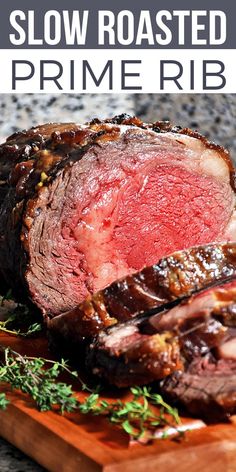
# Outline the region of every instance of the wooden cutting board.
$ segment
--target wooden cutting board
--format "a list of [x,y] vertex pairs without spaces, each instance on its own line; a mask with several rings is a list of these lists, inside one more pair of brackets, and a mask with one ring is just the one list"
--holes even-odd
[[[112,426],[103,418],[91,418],[77,413],[64,416],[51,412],[41,413],[35,409],[31,400],[22,394],[9,392],[8,396],[11,402],[6,411],[0,411],[0,429],[2,437],[9,441],[48,470],[54,472],[90,472],[94,471],[115,472],[143,472],[152,471],[171,472],[173,467],[176,472],[236,472],[236,424],[221,424],[187,432],[184,439],[177,442],[172,439],[156,440],[151,445],[129,444],[126,434]],[[15,337],[11,337],[0,334],[0,343],[11,347],[22,354],[49,357],[46,340],[42,339],[23,340]],[[0,391],[9,391],[6,387],[0,386]]]

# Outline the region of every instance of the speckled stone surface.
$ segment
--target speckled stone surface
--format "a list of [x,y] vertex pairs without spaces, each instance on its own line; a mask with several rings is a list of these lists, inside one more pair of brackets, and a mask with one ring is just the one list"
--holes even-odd
[[87,121],[95,117],[102,118],[126,112],[134,115],[134,100],[132,95],[94,94],[85,95],[63,94],[56,95],[38,94],[18,94],[20,95],[10,94],[6,95],[0,94],[0,138],[6,137],[17,130],[26,128],[47,122],[70,122],[72,121],[80,123]]
[[235,130],[236,112],[236,94],[173,94],[165,95],[141,94],[135,96],[135,110],[136,114],[147,121],[151,121],[157,119],[166,119],[184,127],[187,126],[197,130],[219,144],[223,145],[230,150],[236,162],[236,134]]
[[[0,137],[1,141],[17,130],[27,128],[40,123],[61,121],[66,122],[83,122],[96,117],[103,118],[126,112],[132,115],[135,114],[146,121],[151,121],[167,119],[182,126],[188,126],[198,130],[213,140],[229,149],[233,157],[236,158],[236,134],[235,130],[236,112],[236,95],[228,94],[175,94],[169,95],[137,94],[133,95],[123,94],[118,95],[112,94],[69,95],[65,94],[57,95],[31,94],[8,95],[0,94]],[[0,439],[0,472],[43,472],[43,469],[5,441]]]
[[124,112],[136,115],[147,121],[153,121],[163,119],[168,119],[177,124],[194,128],[231,150],[232,154],[236,156],[236,135],[235,131],[236,109],[236,94],[136,94],[86,94],[82,95],[68,94],[57,94],[53,95],[41,94],[0,94],[0,141],[15,131],[45,122],[60,121],[66,122],[70,121],[83,122],[96,117],[103,118]]

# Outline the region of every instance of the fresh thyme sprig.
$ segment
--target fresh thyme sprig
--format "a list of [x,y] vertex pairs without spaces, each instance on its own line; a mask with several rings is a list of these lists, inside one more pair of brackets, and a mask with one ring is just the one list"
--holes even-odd
[[10,302],[10,306],[7,306],[7,313],[0,322],[0,332],[4,332],[8,334],[17,336],[22,337],[29,337],[39,333],[42,329],[42,322],[39,322],[40,320],[38,316],[33,316],[36,322],[32,323],[33,318],[32,313],[27,306],[19,303],[14,302],[12,294],[10,290],[9,290],[6,295],[0,298],[0,305],[2,309],[5,307],[7,302]]
[[7,300],[12,300],[13,298],[12,291],[10,288],[6,293],[6,294],[0,297],[1,301],[0,305],[1,304],[2,306],[6,300],[9,301]]
[[[61,372],[65,371],[69,372],[72,376],[77,378],[77,373],[69,370],[67,365],[63,360],[61,363],[54,361],[48,361],[42,358],[36,358],[24,356],[8,348],[4,348],[4,359],[0,364],[0,381],[10,385],[12,389],[20,390],[24,393],[29,394],[36,404],[40,411],[47,411],[56,407],[61,412],[67,411],[68,412],[73,411],[76,407],[77,401],[73,394],[71,386],[57,380]],[[46,367],[50,363],[52,367]]]
[[[110,422],[120,426],[132,439],[140,439],[146,435],[149,439],[153,437],[152,432],[159,428],[172,425],[176,426],[176,430],[177,432],[177,427],[180,423],[180,419],[177,410],[166,403],[159,394],[152,392],[151,387],[143,386],[145,387],[134,387],[129,390],[133,396],[132,400],[124,402],[120,399],[110,402],[99,398],[99,393],[94,393],[87,397],[83,404],[78,405],[80,412],[84,414],[101,415],[106,415]],[[153,408],[153,406],[160,407],[158,411]],[[170,417],[166,416],[167,413]]]
[[[123,401],[120,399],[110,402],[101,398],[97,388],[93,390],[89,389],[85,383],[79,378],[77,372],[71,371],[66,362],[62,360],[61,362],[34,357],[24,356],[8,348],[0,347],[4,354],[4,358],[0,365],[0,382],[4,382],[10,385],[12,389],[17,389],[31,397],[40,411],[56,410],[62,413],[67,412],[78,412],[95,416],[101,415],[106,417],[111,423],[115,424],[125,431],[132,438],[139,439],[148,434],[151,438],[151,432],[158,428],[173,424],[177,426],[179,423],[179,418],[177,410],[164,402],[162,398],[159,394],[152,392],[151,388],[147,387],[135,387],[131,388],[132,400]],[[69,384],[60,381],[59,377],[62,372],[67,372],[81,383],[82,389],[90,392],[83,401],[79,400]],[[8,400],[5,393],[0,393],[0,409],[6,408],[8,404]],[[154,409],[155,405],[159,407],[159,411]]]
[[19,329],[10,329],[6,327],[10,324],[10,322],[13,320],[9,318],[9,322],[8,320],[4,321],[0,321],[0,330],[1,332],[5,332],[7,334],[13,335],[21,337],[30,337],[33,335],[38,334],[41,330],[42,332],[42,325],[38,323],[34,323],[29,326],[27,330],[28,331],[22,331]]
[[[12,390],[18,390],[27,395],[34,401],[37,408],[41,411],[53,410],[62,413],[78,412],[94,416],[105,416],[109,421],[122,429],[133,439],[151,438],[153,433],[156,429],[171,425],[179,426],[179,418],[177,410],[166,403],[159,394],[154,392],[148,387],[134,387],[130,389],[131,400],[123,401],[119,399],[108,402],[99,395],[100,387],[91,389],[79,378],[78,373],[70,369],[67,363],[63,360],[59,362],[39,357],[25,356],[9,348],[0,345],[3,359],[0,363],[0,382],[8,384]],[[7,308],[8,313],[0,323],[0,331],[17,336],[26,337],[38,334],[42,329],[42,324],[36,322],[32,324],[32,312],[24,305],[15,303],[10,290],[0,301],[0,306]],[[73,390],[71,385],[61,381],[59,376],[63,373],[67,373],[73,378],[80,382],[82,390],[87,392],[87,396],[81,401]],[[9,402],[6,393],[0,393],[0,409],[5,409]]]

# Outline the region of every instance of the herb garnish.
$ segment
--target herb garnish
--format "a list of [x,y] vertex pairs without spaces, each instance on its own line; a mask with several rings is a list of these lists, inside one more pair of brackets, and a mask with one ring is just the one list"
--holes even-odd
[[[153,438],[153,433],[157,428],[161,428],[165,426],[175,425],[177,433],[177,427],[180,423],[180,419],[177,410],[166,403],[160,395],[152,391],[151,387],[143,386],[145,387],[131,387],[130,391],[133,397],[132,400],[124,402],[119,399],[113,402],[108,402],[100,398],[98,393],[91,394],[83,403],[79,405],[79,411],[85,414],[101,415],[105,415],[111,423],[114,423],[120,427],[129,435],[131,439],[140,439],[145,438],[147,440]],[[159,407],[159,411],[154,410],[153,406]],[[171,419],[166,416],[167,413]]]
[[[42,323],[37,315],[34,316],[36,322],[32,323],[32,314],[27,306],[13,301],[11,290],[9,290],[6,295],[0,298],[0,306],[4,311],[4,307],[7,312],[3,320],[0,320],[0,331],[4,332],[7,334],[14,335],[22,337],[29,337],[39,333],[43,328]],[[7,302],[10,302],[10,306],[5,307]]]
[[[71,371],[64,359],[60,362],[39,358],[24,356],[8,348],[0,347],[4,354],[4,358],[0,365],[0,381],[5,382],[10,385],[12,389],[17,389],[31,397],[40,411],[56,410],[62,413],[79,411],[78,412],[95,416],[101,415],[106,417],[111,423],[115,424],[125,431],[131,438],[140,439],[145,436],[151,437],[153,432],[157,428],[175,424],[177,426],[180,422],[177,410],[163,401],[162,397],[158,394],[153,392],[150,387],[134,387],[130,389],[132,395],[132,399],[127,401],[117,400],[109,402],[101,398],[97,388],[92,391],[79,378],[77,372]],[[66,372],[79,381],[82,385],[82,389],[90,392],[83,401],[79,400],[69,384],[57,380],[62,372]],[[0,408],[5,409],[9,402],[5,393],[0,393]],[[153,407],[158,406],[160,410],[156,411]]]
[[[124,401],[120,399],[108,401],[100,396],[100,386],[90,389],[79,377],[77,372],[70,369],[66,361],[62,360],[58,362],[40,357],[34,357],[22,355],[10,348],[6,348],[0,344],[0,349],[2,356],[0,363],[0,382],[8,384],[13,389],[19,390],[23,393],[28,394],[35,403],[36,407],[41,411],[53,410],[62,413],[80,412],[80,414],[106,417],[108,421],[116,425],[128,434],[131,439],[142,440],[151,439],[156,429],[168,426],[177,427],[180,422],[177,410],[166,403],[159,394],[154,392],[149,386],[130,388],[131,399]],[[39,333],[42,329],[42,324],[36,322],[32,324],[32,314],[26,306],[21,304],[14,304],[5,320],[0,321],[0,330],[9,334],[26,337]],[[82,401],[78,399],[78,394],[73,390],[71,385],[60,380],[61,373],[67,373],[74,379],[80,382],[82,390],[87,392],[85,397]],[[0,409],[5,409],[9,403],[6,393],[0,393]],[[0,305],[4,307],[12,297],[10,292],[0,300]]]

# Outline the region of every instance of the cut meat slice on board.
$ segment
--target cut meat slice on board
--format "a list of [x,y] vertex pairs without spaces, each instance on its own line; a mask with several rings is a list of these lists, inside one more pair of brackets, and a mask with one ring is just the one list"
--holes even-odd
[[[191,414],[198,417],[201,416],[212,422],[218,422],[226,419],[232,414],[236,414],[236,360],[230,360],[218,359],[211,355],[207,355],[202,358],[195,359],[189,364],[184,372],[177,371],[162,382],[161,389],[164,394],[172,401],[184,405]],[[236,351],[236,338],[234,341],[234,351]]]
[[97,293],[80,304],[74,309],[48,320],[48,326],[51,338],[58,346],[66,343],[70,346],[75,345],[84,338],[90,337],[103,329],[119,322],[123,322],[135,316],[151,310],[161,311],[164,306],[174,302],[179,303],[181,299],[188,296],[213,284],[227,279],[236,276],[236,243],[227,243],[225,244],[212,244],[192,248],[174,253],[152,266],[145,268],[141,271],[126,277],[115,282],[102,291]]
[[33,302],[45,313],[55,315],[73,308],[89,295],[103,289],[114,281],[155,263],[159,258],[186,247],[220,241],[235,240],[235,200],[234,171],[227,151],[188,129],[172,128],[169,123],[144,124],[136,118],[122,116],[102,122],[95,120],[87,125],[65,124],[50,124],[12,135],[0,148],[0,172],[2,182],[0,221],[0,264],[2,276],[7,284],[22,293],[27,290]]
[[221,285],[213,287],[194,295],[174,308],[151,316],[142,316],[109,329],[99,334],[89,346],[87,352],[87,367],[95,374],[112,384],[122,387],[148,383],[163,378],[176,371],[181,379],[181,372],[188,372],[189,363],[194,359],[199,359],[211,352],[227,361],[236,361],[235,350],[228,344],[236,341],[236,280],[232,280]]

